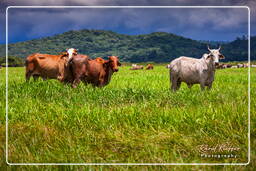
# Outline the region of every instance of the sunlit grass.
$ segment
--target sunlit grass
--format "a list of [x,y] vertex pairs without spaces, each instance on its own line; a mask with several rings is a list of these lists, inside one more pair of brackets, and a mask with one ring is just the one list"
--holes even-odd
[[[119,72],[114,74],[109,85],[103,88],[95,88],[81,84],[75,89],[62,84],[55,80],[25,82],[24,73],[24,68],[9,68],[9,85],[8,89],[9,107],[8,111],[9,123],[9,162],[57,162],[88,163],[92,162],[105,163],[142,163],[203,162],[247,162],[248,102],[248,84],[247,69],[233,69],[217,70],[214,84],[211,91],[201,91],[197,84],[189,90],[184,83],[178,92],[174,93],[170,91],[169,72],[164,66],[158,66],[152,71],[141,70],[131,71],[126,67],[122,67]],[[239,157],[235,159],[223,158],[201,158],[198,149],[198,145],[207,144],[211,146],[228,142],[241,149],[236,153]],[[4,126],[4,114],[5,98],[1,98],[1,130]],[[5,96],[4,68],[1,72],[1,97]],[[252,99],[251,109],[255,110],[255,100]],[[255,84],[252,84],[252,89],[255,89]],[[251,96],[256,95],[253,90]],[[256,77],[252,76],[252,82]],[[5,141],[2,136],[1,141]]]

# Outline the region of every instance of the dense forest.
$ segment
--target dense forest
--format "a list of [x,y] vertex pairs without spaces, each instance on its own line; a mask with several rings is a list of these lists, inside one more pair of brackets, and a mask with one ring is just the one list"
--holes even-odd
[[[79,49],[79,53],[86,54],[92,58],[99,57],[105,57],[111,55],[116,55],[120,57],[121,61],[130,62],[168,62],[180,56],[188,56],[200,58],[202,54],[207,52],[207,44],[210,44],[211,48],[217,48],[216,42],[214,43],[203,41],[197,41],[172,34],[164,32],[155,32],[150,34],[138,35],[129,35],[119,34],[111,31],[95,30],[80,30],[78,31],[69,31],[64,33],[49,37],[10,44],[9,45],[9,56],[25,57],[30,54],[38,52],[41,53],[57,54],[63,51],[67,48],[71,48],[71,47]],[[225,61],[246,61],[248,57],[248,42],[245,36],[230,42],[220,42],[222,46],[221,52],[226,56]],[[251,38],[251,57],[256,56],[256,36]],[[0,56],[5,56],[5,45],[0,45]]]

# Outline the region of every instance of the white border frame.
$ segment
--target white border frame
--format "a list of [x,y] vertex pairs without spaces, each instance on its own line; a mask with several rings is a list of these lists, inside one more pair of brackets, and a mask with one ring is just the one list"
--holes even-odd
[[[6,163],[9,165],[248,165],[250,162],[250,107],[250,102],[251,104],[250,97],[250,8],[247,6],[8,6],[6,9],[6,66],[7,64],[6,71]],[[248,72],[248,155],[248,161],[245,163],[12,163],[8,162],[8,9],[10,9],[11,8],[39,8],[37,9],[44,8],[246,8],[248,11],[248,65],[249,63]]]

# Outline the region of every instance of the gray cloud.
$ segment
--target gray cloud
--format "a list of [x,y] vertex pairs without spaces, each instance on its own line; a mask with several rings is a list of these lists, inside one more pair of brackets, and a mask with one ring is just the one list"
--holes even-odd
[[[246,11],[237,9],[231,10],[219,9],[221,10],[212,10],[204,9],[196,10],[182,9],[175,12],[164,10],[153,13],[145,13],[145,11],[136,9],[122,9],[117,13],[107,10],[103,13],[89,11],[91,12],[71,10],[68,12],[67,10],[45,9],[39,9],[23,12],[10,10],[10,15],[14,16],[9,18],[15,23],[10,29],[12,33],[12,37],[18,36],[23,32],[25,37],[29,39],[42,36],[51,35],[73,29],[73,30],[87,28],[116,30],[121,26],[126,26],[126,31],[135,32],[141,32],[164,31],[178,34],[192,38],[204,39],[220,39],[221,37],[211,36],[215,34],[223,35],[223,39],[233,39],[237,36],[244,34],[247,26],[247,20]],[[255,1],[249,0],[228,0],[224,1],[208,0],[199,0],[195,1],[183,0],[166,1],[144,0],[131,1],[121,0],[74,0],[71,2],[68,0],[25,0],[21,1],[11,0],[5,0],[2,7],[10,5],[247,5],[251,7],[252,11],[252,27],[254,28],[256,24],[255,20],[256,16],[255,10],[256,6]],[[0,17],[0,22],[4,23],[5,17]],[[30,26],[26,30],[24,25]],[[254,35],[256,32],[252,29],[251,29]],[[211,28],[206,30],[206,26]]]
[[[42,36],[55,34],[55,33],[72,30],[87,28],[91,29],[120,30],[125,30],[129,33],[147,33],[155,31],[163,31],[175,33],[182,35],[185,33],[197,31],[199,35],[201,31],[206,29],[213,34],[217,33],[221,34],[241,30],[245,35],[247,30],[247,13],[246,9],[166,9],[90,9],[86,8],[84,9],[70,9],[62,10],[64,9],[46,10],[15,9],[10,9],[9,13],[10,29],[10,37],[16,36],[15,32],[23,31],[29,39]],[[196,36],[200,39],[204,39],[200,36]],[[19,26],[24,27],[19,29]],[[209,37],[205,37],[207,40]],[[23,30],[29,28],[25,31]]]

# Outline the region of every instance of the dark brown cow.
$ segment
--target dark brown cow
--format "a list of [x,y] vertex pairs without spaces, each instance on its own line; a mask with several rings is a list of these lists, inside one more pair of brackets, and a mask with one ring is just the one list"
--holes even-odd
[[86,84],[92,84],[93,86],[102,87],[106,85],[110,82],[112,74],[118,71],[118,66],[121,66],[121,63],[119,61],[117,56],[109,56],[109,60],[99,59],[100,58],[94,60],[86,58],[73,57],[73,59],[71,65],[73,76],[73,82],[72,87],[75,88],[79,84],[81,80]]
[[149,64],[146,66],[146,70],[153,70],[154,67],[153,64]]
[[[53,55],[36,53],[31,55],[26,58],[26,79],[28,82],[31,76],[36,80],[40,77],[41,77],[45,80],[46,79],[57,79],[60,81],[65,81],[63,80],[72,75],[71,74],[69,70],[68,61],[70,56],[68,52],[63,52],[59,55]],[[75,51],[74,54],[76,54]]]
[[231,64],[227,64],[227,68],[231,68],[233,66]]

